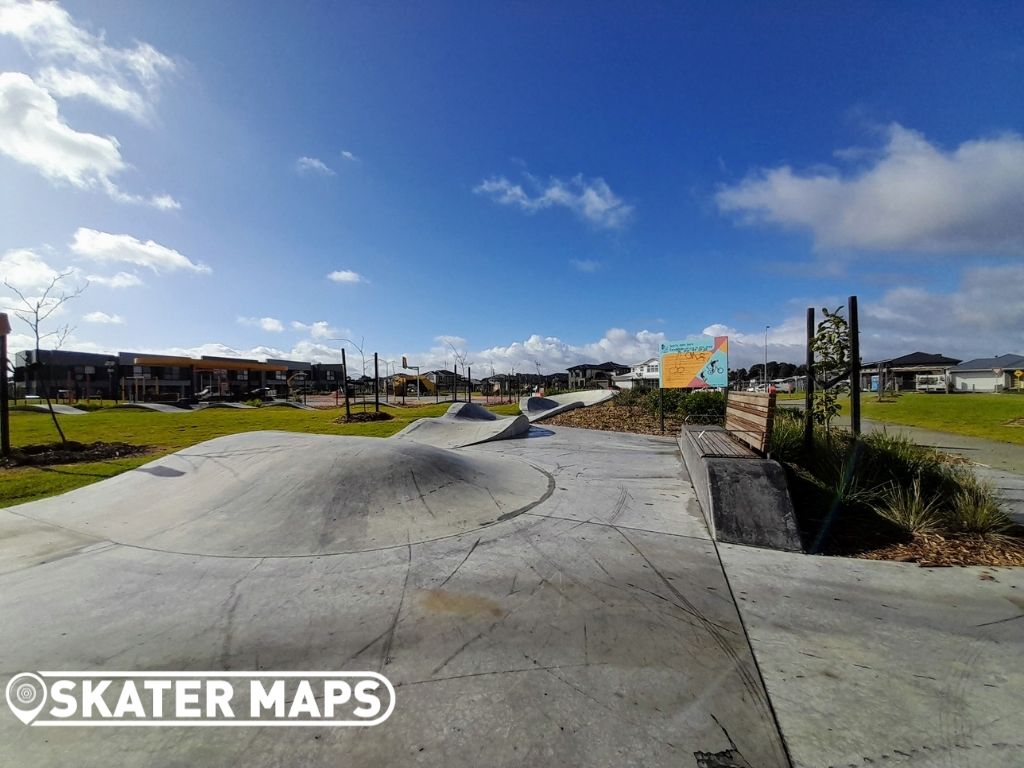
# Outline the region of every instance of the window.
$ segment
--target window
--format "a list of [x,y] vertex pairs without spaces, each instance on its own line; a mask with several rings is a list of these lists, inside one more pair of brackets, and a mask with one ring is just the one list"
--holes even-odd
[[240,381],[248,381],[248,370],[239,370],[237,372],[236,379]]
[[283,381],[286,380],[286,371],[275,371],[274,378],[279,381]]
[[335,379],[335,371],[331,370],[327,370],[329,371],[326,371],[326,379],[329,381],[334,381]]

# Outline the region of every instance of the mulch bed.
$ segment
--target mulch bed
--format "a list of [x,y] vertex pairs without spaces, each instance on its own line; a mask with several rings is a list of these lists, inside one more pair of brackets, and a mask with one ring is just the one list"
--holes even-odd
[[353,412],[350,417],[342,416],[332,421],[341,424],[348,423],[361,423],[390,420],[395,417],[391,414],[383,411],[379,412],[368,411],[366,412]]
[[[1018,528],[1004,536],[909,534],[874,514],[858,514],[853,516],[837,516],[829,523],[828,534],[820,549],[821,554],[869,559],[919,563],[923,567],[982,565],[987,566],[1024,566],[1024,532]],[[544,420],[539,424],[651,435],[662,435],[659,419],[643,409],[609,403],[573,410]],[[816,488],[791,467],[789,472],[790,490],[797,508],[801,532],[808,549],[814,543],[829,511],[830,499],[824,498]],[[666,415],[664,435],[677,436],[684,421],[679,417]],[[952,463],[969,464],[967,460],[957,456],[947,456]]]
[[55,443],[27,445],[12,449],[10,459],[0,460],[0,467],[9,468],[31,466],[47,466],[100,461],[142,455],[152,451],[151,446],[101,442],[80,443],[72,440],[65,443]]
[[548,425],[582,428],[606,431],[625,432],[649,435],[659,435],[678,436],[684,421],[681,417],[665,414],[665,430],[662,434],[659,418],[650,414],[647,410],[641,408],[617,405],[611,401],[598,405],[566,411],[539,422],[541,426]]

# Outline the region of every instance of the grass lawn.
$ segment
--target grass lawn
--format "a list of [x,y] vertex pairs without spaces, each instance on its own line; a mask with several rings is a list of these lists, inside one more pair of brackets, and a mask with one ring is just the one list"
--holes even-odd
[[[908,393],[880,402],[874,394],[861,394],[861,411],[864,418],[915,427],[1024,445],[1024,425],[1012,426],[1014,420],[1024,420],[1024,396],[1009,394],[941,394]],[[842,406],[844,415],[849,415],[849,399],[843,399]]]
[[[404,408],[381,407],[394,416],[393,420],[355,424],[338,424],[333,421],[345,412],[342,408],[310,411],[280,407],[250,410],[220,409],[174,414],[128,409],[106,409],[79,416],[57,416],[67,439],[84,443],[100,441],[152,446],[155,450],[150,455],[98,462],[41,467],[0,469],[0,508],[71,490],[139,466],[161,456],[216,437],[248,431],[271,430],[325,434],[388,437],[417,419],[442,415],[451,403],[442,404]],[[48,413],[11,412],[11,447],[53,442],[58,438]],[[519,415],[518,405],[500,405],[489,409],[501,415]],[[353,407],[353,413],[361,413],[362,407]]]

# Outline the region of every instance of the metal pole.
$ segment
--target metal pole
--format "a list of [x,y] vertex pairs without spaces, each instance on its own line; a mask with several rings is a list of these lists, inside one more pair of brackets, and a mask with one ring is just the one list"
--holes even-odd
[[467,366],[466,370],[467,374],[467,402],[472,402],[472,395],[471,372],[471,367]]
[[806,329],[807,341],[806,350],[806,376],[805,399],[804,428],[804,445],[805,453],[809,455],[813,445],[813,400],[815,383],[814,374],[814,361],[813,342],[815,330],[815,312],[813,308],[807,308]]
[[5,458],[10,456],[10,438],[8,372],[8,360],[7,335],[10,330],[8,315],[0,313],[0,388],[3,388],[0,392],[0,454]]
[[346,353],[344,347],[342,349],[342,386],[344,389],[344,400],[346,415],[346,419],[350,420],[351,415],[347,384],[347,372]]
[[765,391],[768,392],[768,371],[767,367],[768,361],[768,356],[767,341],[769,325],[766,325],[765,330],[764,357],[764,369],[763,373],[764,375]]
[[664,388],[659,387],[659,406],[660,428],[662,434],[664,434],[665,429],[664,418]]
[[374,352],[374,386],[375,408],[375,412],[379,412],[380,408],[379,397],[379,378],[378,357],[378,353]]
[[854,435],[859,436],[861,432],[861,411],[860,394],[861,390],[860,373],[859,332],[858,305],[856,296],[849,296],[848,301],[848,318],[850,338],[851,372],[850,388],[851,406],[851,428]]

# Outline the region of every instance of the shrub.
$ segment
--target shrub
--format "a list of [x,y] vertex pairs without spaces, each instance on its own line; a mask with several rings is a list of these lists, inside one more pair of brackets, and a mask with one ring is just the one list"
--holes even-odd
[[769,449],[770,457],[781,462],[795,463],[800,461],[803,453],[803,423],[787,418],[783,418],[774,422]]
[[880,515],[910,533],[925,533],[937,531],[943,523],[940,507],[940,498],[922,491],[921,481],[918,477],[908,486],[892,483],[881,496],[879,500],[870,506]]
[[1007,514],[1001,507],[990,486],[977,480],[974,476],[964,473],[960,486],[953,495],[946,522],[948,528],[954,531],[982,535],[997,535],[1006,532],[1011,526],[1011,522]]

